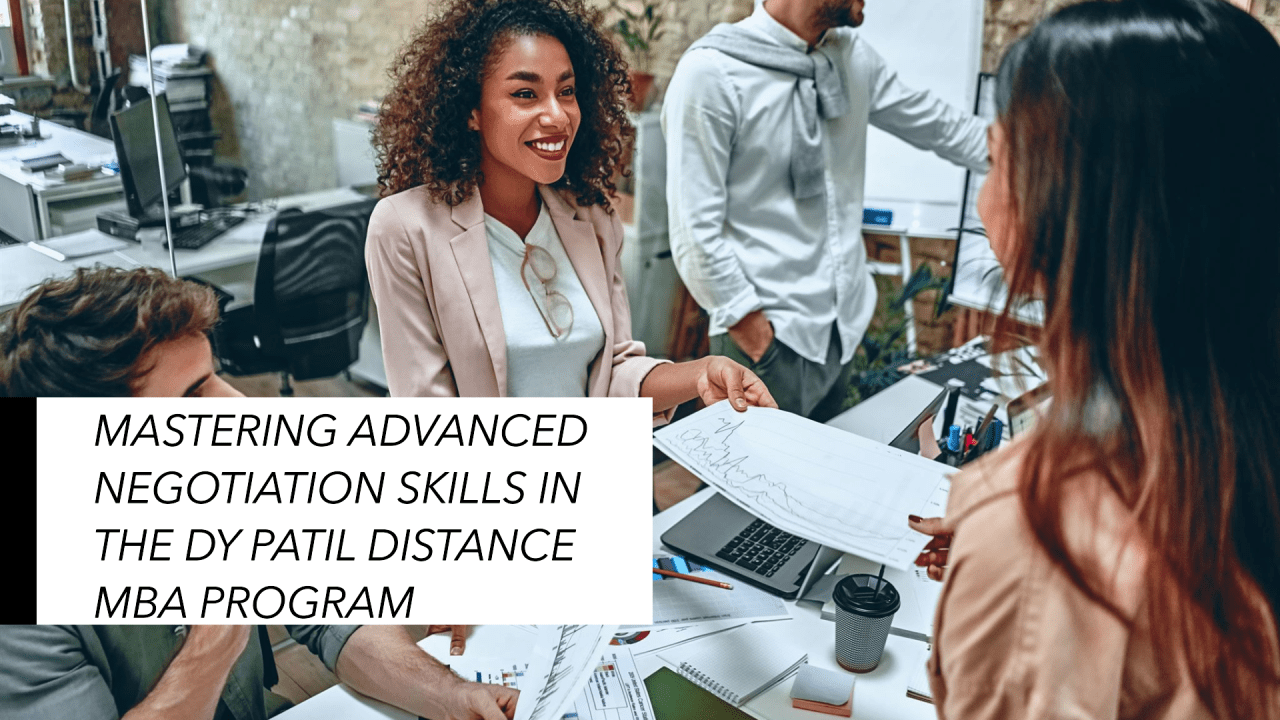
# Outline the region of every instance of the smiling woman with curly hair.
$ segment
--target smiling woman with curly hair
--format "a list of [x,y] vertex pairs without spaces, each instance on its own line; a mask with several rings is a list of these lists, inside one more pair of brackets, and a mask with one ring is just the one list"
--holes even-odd
[[372,289],[377,303],[389,389],[393,395],[472,396],[641,396],[654,398],[654,412],[666,414],[683,401],[698,397],[710,403],[728,397],[739,411],[751,404],[776,406],[762,382],[747,369],[721,356],[676,365],[645,357],[643,344],[632,340],[629,308],[620,263],[622,227],[609,202],[625,145],[635,133],[626,116],[627,67],[604,30],[602,14],[578,0],[453,0],[422,25],[390,68],[394,86],[385,100],[374,136],[380,162],[379,181],[385,196],[371,217],[366,253]]
[[467,127],[468,116],[480,104],[482,79],[491,50],[501,50],[514,34],[552,34],[564,47],[574,67],[581,122],[562,177],[554,186],[569,189],[580,204],[608,206],[608,197],[616,191],[612,179],[621,165],[624,146],[635,134],[626,114],[626,98],[630,88],[626,67],[616,47],[599,30],[598,11],[587,12],[576,2],[455,2],[411,40],[390,69],[395,85],[383,104],[374,137],[380,163],[379,184],[386,195],[424,184],[434,199],[457,206],[475,191],[481,179],[481,145],[478,136]]

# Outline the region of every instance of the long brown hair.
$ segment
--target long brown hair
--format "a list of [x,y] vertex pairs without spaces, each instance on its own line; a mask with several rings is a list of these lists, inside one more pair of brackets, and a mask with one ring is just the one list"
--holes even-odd
[[[1046,303],[1040,354],[1052,376],[1053,406],[1024,445],[1028,453],[1020,489],[1021,503],[1039,542],[1082,590],[1125,620],[1117,604],[1067,549],[1061,506],[1070,482],[1084,471],[1101,475],[1133,513],[1132,537],[1146,552],[1147,618],[1167,673],[1187,668],[1203,702],[1217,717],[1252,718],[1274,713],[1280,675],[1276,621],[1280,614],[1280,362],[1280,224],[1280,45],[1254,18],[1221,0],[1094,0],[1061,9],[1006,53],[999,75],[999,120],[1007,136],[1016,239],[1004,264],[1012,298]],[[1011,313],[1005,311],[1000,330],[1012,327]]]
[[581,0],[451,0],[438,14],[428,18],[405,46],[390,69],[392,88],[383,102],[373,138],[378,158],[380,188],[384,196],[424,184],[434,199],[454,207],[471,196],[481,181],[479,135],[468,128],[467,119],[480,102],[481,86],[492,56],[514,35],[545,35],[561,41],[574,67],[577,96],[582,115],[578,132],[569,152],[564,175],[554,186],[567,189],[581,205],[609,205],[609,196],[615,193],[614,174],[621,169],[624,148],[635,134],[625,111],[630,85],[625,61],[605,30],[601,10],[588,8]]

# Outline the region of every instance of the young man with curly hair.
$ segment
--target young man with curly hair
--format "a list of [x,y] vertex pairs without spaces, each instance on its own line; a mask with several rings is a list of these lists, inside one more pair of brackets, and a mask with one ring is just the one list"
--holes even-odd
[[608,201],[626,140],[634,133],[624,113],[628,83],[624,62],[603,28],[601,13],[576,0],[454,0],[420,29],[392,67],[393,87],[383,105],[375,135],[384,198],[372,214],[366,250],[373,294],[377,303],[389,389],[393,395],[468,396],[640,396],[653,398],[655,413],[668,415],[679,403],[698,397],[709,403],[728,398],[736,409],[774,404],[765,386],[752,372],[721,356],[675,365],[644,356],[644,345],[632,339],[629,308],[620,263],[622,228]]
[[238,392],[215,374],[208,335],[218,321],[219,313],[214,293],[204,285],[173,279],[157,268],[126,269],[80,269],[68,278],[50,280],[37,287],[15,309],[0,317],[0,395],[33,397],[170,396],[239,396]]
[[[152,717],[203,720],[262,720],[289,705],[264,687],[271,650],[253,626],[28,626],[0,626],[0,716],[10,720],[144,720]],[[130,270],[101,268],[79,270],[70,278],[47,281],[0,319],[0,396],[186,396],[241,396],[216,374],[207,333],[218,323],[218,308],[211,289],[150,268]],[[289,626],[290,633],[353,690],[423,716],[444,720],[501,720],[513,717],[517,691],[465,681],[417,647],[405,628],[392,626]],[[453,632],[452,652],[459,655],[465,644],[464,626],[429,626],[428,632]]]

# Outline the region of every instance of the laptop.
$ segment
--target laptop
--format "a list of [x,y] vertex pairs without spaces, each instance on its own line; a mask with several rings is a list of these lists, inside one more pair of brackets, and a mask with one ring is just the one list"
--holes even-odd
[[[664,545],[784,599],[794,599],[804,591],[838,559],[842,553],[784,531],[760,519],[717,492],[661,536]],[[944,388],[888,445],[912,453],[919,452],[917,429],[941,408],[948,391]]]

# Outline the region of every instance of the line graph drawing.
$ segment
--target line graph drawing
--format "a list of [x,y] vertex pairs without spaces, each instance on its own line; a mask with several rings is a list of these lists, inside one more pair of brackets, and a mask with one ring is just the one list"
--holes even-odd
[[617,626],[583,625],[539,626],[539,637],[534,662],[524,675],[525,696],[516,709],[515,720],[549,720],[561,718],[566,708],[587,683],[592,669],[598,662]]
[[735,502],[781,529],[841,550],[906,570],[929,538],[908,529],[906,515],[943,516],[950,484],[944,466],[868,439],[777,410],[751,407],[745,415],[718,403],[654,434],[655,445]]

